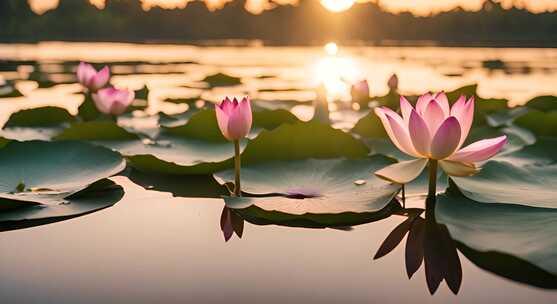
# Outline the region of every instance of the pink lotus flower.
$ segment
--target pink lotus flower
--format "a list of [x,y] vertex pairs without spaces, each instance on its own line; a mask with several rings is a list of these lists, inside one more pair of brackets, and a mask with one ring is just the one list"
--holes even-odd
[[93,99],[96,106],[99,111],[105,114],[114,115],[119,115],[125,112],[128,107],[130,106],[133,101],[135,96],[134,92],[126,89],[107,88],[99,90],[97,93],[92,94]]
[[216,115],[219,128],[226,139],[230,141],[237,141],[247,136],[252,126],[252,113],[249,97],[244,97],[240,103],[235,97],[232,102],[227,96],[221,104],[216,106]]
[[110,71],[108,66],[106,66],[97,72],[92,65],[82,62],[81,62],[77,69],[77,73],[78,81],[85,87],[89,89],[89,91],[94,92],[104,87],[108,83],[110,76]]
[[366,105],[369,100],[370,91],[368,82],[364,79],[352,85],[351,90],[351,94],[353,102],[356,102],[361,103],[365,101]]
[[394,145],[403,152],[418,159],[393,164],[374,173],[378,176],[390,181],[402,184],[408,183],[419,176],[429,161],[433,161],[435,169],[438,161],[441,168],[450,176],[470,176],[480,171],[477,163],[485,161],[494,156],[507,142],[507,136],[481,140],[461,148],[470,131],[472,125],[474,112],[474,98],[467,99],[462,95],[450,109],[447,97],[444,93],[422,95],[418,100],[415,110],[407,99],[401,96],[400,101],[400,106],[402,117],[387,107],[376,108],[375,112],[381,120],[386,131]]

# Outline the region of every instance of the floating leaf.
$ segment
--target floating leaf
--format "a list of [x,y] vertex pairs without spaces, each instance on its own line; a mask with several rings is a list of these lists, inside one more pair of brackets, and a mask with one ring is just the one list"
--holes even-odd
[[96,181],[109,177],[122,171],[125,167],[125,163],[119,154],[104,148],[81,142],[68,141],[64,142],[53,142],[29,141],[27,142],[10,142],[4,148],[0,149],[0,166],[3,170],[0,174],[0,197],[18,201],[46,203],[53,202],[85,188]]
[[437,221],[447,226],[453,239],[458,240],[457,247],[464,255],[479,267],[509,279],[543,288],[557,289],[557,237],[555,233],[557,226],[557,209],[537,208],[525,206],[502,204],[486,204],[472,201],[452,189],[446,193],[438,196],[436,210]]
[[[42,205],[44,204],[27,204],[22,207],[21,202],[0,198],[0,209],[3,210],[0,214],[0,231],[4,231],[27,228],[61,221],[91,213],[111,206],[120,201],[124,194],[123,188],[108,179],[104,179],[97,182],[87,188],[68,197],[63,199],[59,199],[56,204]],[[6,205],[12,205],[12,208],[6,210]]]
[[489,125],[493,127],[498,127],[510,124],[515,119],[528,113],[528,108],[524,107],[517,107],[519,108],[509,109],[497,111],[485,117]]
[[56,136],[54,139],[59,140],[77,140],[100,141],[108,141],[139,140],[139,136],[124,129],[118,126],[113,121],[91,121],[89,122],[75,123]]
[[12,114],[4,126],[4,128],[9,127],[48,127],[57,126],[64,123],[68,123],[74,121],[75,117],[70,114],[66,109],[50,106],[31,109],[21,110]]
[[[343,159],[309,159],[294,161],[277,161],[243,167],[242,172],[243,192],[259,196],[263,195],[267,197],[226,197],[225,201],[228,207],[234,209],[243,209],[254,205],[260,209],[257,213],[264,211],[288,214],[287,218],[294,221],[297,216],[301,220],[307,216],[328,215],[330,225],[336,222],[333,215],[348,213],[373,213],[381,211],[388,205],[399,190],[399,186],[386,183],[371,173],[377,169],[392,163],[391,159],[381,156],[374,156],[370,158],[353,160]],[[234,173],[230,170],[214,174],[220,185],[233,181]],[[353,180],[366,180],[365,185],[355,185]],[[347,219],[343,219],[336,223],[348,224]]]
[[538,96],[533,98],[529,101],[526,103],[526,107],[530,109],[537,110],[545,112],[553,111],[557,111],[557,96],[554,96],[548,95],[546,96]]
[[387,139],[388,136],[379,117],[372,111],[358,121],[351,131],[351,132],[360,136],[364,138],[380,138]]
[[248,145],[243,153],[242,160],[245,164],[276,160],[296,160],[310,158],[333,158],[337,157],[356,158],[366,157],[369,152],[368,148],[361,142],[350,135],[340,130],[334,129],[331,126],[317,122],[300,122],[293,124],[284,124],[277,128],[271,131],[264,130],[253,140]]
[[[142,139],[136,134],[131,133],[109,121],[95,121],[75,124],[54,138],[60,140],[87,140],[117,151],[128,158],[132,166],[143,171],[173,174],[208,174],[231,167],[234,151],[233,146],[227,141],[213,141],[187,137],[179,132],[169,132],[170,129],[163,130],[162,134],[155,140],[147,139]],[[200,132],[196,137],[201,138],[211,133]],[[242,141],[242,150],[247,142]]]
[[186,104],[190,105],[194,104],[201,99],[201,96],[195,96],[197,97],[185,98],[168,98],[163,101],[166,102],[178,104]]
[[148,100],[150,90],[149,89],[145,84],[141,89],[135,91],[135,98],[138,99],[144,100]]
[[456,89],[452,91],[446,93],[450,103],[455,103],[458,99],[459,97],[463,95],[469,97],[467,98],[478,95],[477,94],[477,89],[478,85],[476,84],[471,84]]
[[539,141],[535,144],[513,153],[496,158],[486,163],[478,174],[470,177],[452,177],[455,183],[466,197],[479,202],[517,204],[538,207],[557,208],[557,203],[555,199],[557,192],[554,186],[557,182],[557,155],[548,151],[553,151],[556,144],[555,140],[548,139]]
[[221,73],[217,73],[217,74],[210,75],[204,78],[202,81],[207,83],[211,86],[209,87],[231,86],[239,85],[242,83],[240,78]]
[[84,100],[78,109],[78,116],[80,116],[83,120],[88,121],[94,120],[98,118],[101,114],[97,109],[93,100],[91,96],[91,94],[85,94],[84,96]]
[[557,137],[557,111],[546,112],[542,112],[537,110],[531,110],[529,113],[516,119],[515,122],[518,126],[525,128],[531,131],[535,134],[541,136],[550,136]]

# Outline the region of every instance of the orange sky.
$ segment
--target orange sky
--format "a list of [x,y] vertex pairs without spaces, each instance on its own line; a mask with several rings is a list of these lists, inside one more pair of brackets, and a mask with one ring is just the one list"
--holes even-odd
[[[355,0],[360,2],[373,1],[378,1],[388,10],[393,12],[406,11],[410,11],[419,15],[426,15],[432,12],[437,12],[451,9],[459,5],[470,10],[476,10],[480,8],[484,0]],[[526,7],[533,11],[557,10],[557,0],[503,0],[504,4],[508,6],[514,3],[522,7]],[[155,5],[159,5],[165,7],[184,7],[188,2],[194,0],[141,0],[146,9]],[[34,10],[40,12],[55,7],[59,0],[29,0]],[[253,12],[257,13],[266,8],[270,7],[268,0],[248,0],[248,9]],[[232,0],[204,0],[210,8],[215,9],[221,7],[225,3]],[[294,3],[298,0],[274,0],[278,3]],[[96,5],[102,5],[105,0],[89,0]]]

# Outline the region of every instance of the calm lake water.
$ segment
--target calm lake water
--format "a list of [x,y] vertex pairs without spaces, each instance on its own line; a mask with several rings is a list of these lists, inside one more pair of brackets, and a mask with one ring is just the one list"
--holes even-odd
[[[110,208],[74,219],[27,229],[0,233],[0,292],[4,303],[371,303],[453,303],[557,303],[557,293],[508,280],[481,269],[460,253],[463,277],[459,293],[455,296],[443,282],[433,297],[428,291],[423,267],[409,280],[406,273],[404,245],[400,245],[393,252],[376,261],[373,257],[383,240],[405,217],[393,216],[378,222],[357,226],[350,230],[289,228],[272,225],[262,226],[246,223],[242,239],[235,236],[225,243],[219,221],[225,203],[219,199],[173,197],[171,193],[144,189],[120,175],[112,179],[124,187],[126,193],[122,201]],[[26,96],[0,99],[0,121],[4,122],[17,109],[48,105],[64,106],[75,114],[82,97],[73,77],[73,65],[76,61],[111,62],[114,75],[113,84],[137,89],[146,84],[150,89],[148,114],[163,111],[169,114],[184,111],[188,105],[163,102],[167,98],[183,98],[200,96],[207,101],[218,101],[222,96],[248,94],[258,100],[313,100],[315,85],[325,83],[330,100],[349,100],[349,82],[367,77],[373,96],[387,93],[386,79],[394,72],[399,76],[401,93],[415,94],[430,90],[451,90],[467,84],[479,83],[478,92],[482,97],[508,98],[512,105],[522,104],[536,95],[557,94],[557,49],[401,48],[340,48],[338,54],[315,47],[201,47],[170,45],[144,45],[89,43],[52,43],[33,45],[0,45],[0,79],[11,82]],[[219,72],[241,77],[243,85],[206,90],[200,79]],[[52,80],[63,84],[46,89],[36,89],[37,83],[25,80],[37,68]],[[355,118],[332,109],[338,125],[351,124]],[[300,118],[308,117],[308,107],[293,110]]]

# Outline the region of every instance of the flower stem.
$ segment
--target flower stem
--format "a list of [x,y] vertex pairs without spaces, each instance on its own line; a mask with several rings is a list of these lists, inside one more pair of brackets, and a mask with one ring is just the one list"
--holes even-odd
[[240,171],[241,169],[240,143],[239,140],[234,140],[235,156],[235,181],[234,196],[240,197],[241,195]]
[[438,161],[430,158],[429,163],[429,183],[428,198],[435,198],[436,194],[436,190],[437,172]]
[[402,184],[402,196],[403,208],[405,208],[405,203],[406,199],[405,194],[405,184]]

